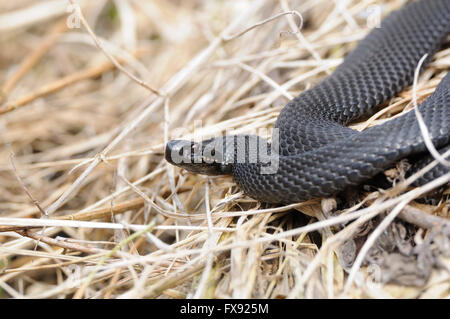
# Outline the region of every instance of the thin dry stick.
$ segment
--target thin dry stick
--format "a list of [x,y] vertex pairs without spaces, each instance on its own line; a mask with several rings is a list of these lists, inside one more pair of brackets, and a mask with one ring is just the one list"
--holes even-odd
[[[25,229],[44,227],[70,227],[81,228],[104,229],[113,229],[117,230],[130,229],[138,231],[145,229],[146,226],[122,223],[102,222],[75,221],[69,220],[44,219],[26,218],[16,218],[0,217],[0,224],[14,226],[14,231],[18,231]],[[167,225],[160,225],[155,227],[155,229],[168,230],[204,231],[209,228],[202,226]],[[215,227],[211,230],[221,232],[228,231],[232,232],[236,229],[230,228],[219,228]]]
[[222,36],[223,41],[227,42],[239,37],[251,30],[265,24],[278,18],[285,15],[296,15],[299,19],[298,31],[299,29],[300,31],[303,25],[303,18],[299,12],[297,11],[287,11],[278,14],[274,16],[268,18],[262,21],[256,23],[247,28],[242,31],[238,32],[238,33],[231,36],[225,36],[227,35]]
[[[424,167],[396,185],[390,190],[391,196],[393,196],[403,191],[410,185],[420,177],[424,175],[424,174],[432,169],[437,165],[440,163],[436,160],[434,160]],[[442,155],[444,158],[448,156],[450,156],[450,150],[449,150]]]
[[[18,268],[8,269],[2,270],[1,272],[4,276],[0,277],[0,281],[6,281],[14,277],[14,275],[17,275],[27,271],[32,271],[46,269],[59,268],[74,264],[85,262],[89,262],[89,261],[104,255],[104,252],[99,254],[92,254],[88,256],[79,258],[79,259],[71,261],[63,262],[55,264],[43,265],[36,265],[33,263],[36,266],[22,266]],[[43,263],[47,261],[44,259],[40,259],[38,262]],[[61,253],[63,250],[61,248]]]
[[18,68],[9,79],[6,80],[2,87],[0,91],[0,104],[2,104],[3,100],[11,91],[14,87],[23,77],[45,54],[52,46],[60,36],[67,28],[66,27],[65,21],[60,21],[51,29],[50,33],[38,47],[29,54],[27,55]]
[[[126,211],[142,207],[146,201],[142,198],[138,198],[118,204],[116,204],[112,207],[107,207],[89,211],[76,213],[76,214],[67,215],[54,217],[53,219],[60,220],[86,221],[97,219],[111,218],[111,215],[114,215],[120,214]],[[19,230],[28,227],[32,227],[31,225],[22,227],[16,226],[0,226],[0,232],[13,231]],[[35,227],[40,227],[39,225]]]
[[266,82],[276,90],[278,91],[285,97],[289,100],[293,99],[294,97],[284,88],[277,83],[268,76],[263,73],[263,72],[252,67],[244,63],[238,61],[237,65],[243,69],[256,75]]
[[[214,257],[213,253],[207,252],[206,264],[203,271],[198,287],[193,298],[198,299],[203,297],[206,287],[211,271],[213,265]],[[206,241],[205,246],[207,249],[212,247],[214,242],[213,222],[212,222],[210,206],[209,199],[209,181],[207,180],[205,184],[205,196],[206,216],[208,227],[208,238]]]
[[45,236],[37,234],[36,233],[29,230],[25,230],[21,231],[17,231],[20,235],[25,236],[38,241],[46,243],[50,245],[57,246],[65,249],[78,251],[90,254],[102,253],[106,252],[100,249],[87,247],[74,243],[70,243],[64,242]]
[[[25,105],[30,103],[39,98],[49,95],[75,83],[91,78],[97,77],[110,70],[114,69],[115,65],[108,61],[106,62],[94,67],[87,68],[64,77],[43,86],[38,89],[7,104],[0,109],[0,115],[6,113],[10,112]],[[133,55],[137,56],[143,52],[141,51],[137,51],[133,53]],[[123,61],[120,58],[119,61]]]
[[204,267],[204,263],[201,262],[185,271],[172,274],[168,276],[162,280],[160,280],[156,283],[148,288],[145,294],[145,298],[155,298],[165,291],[167,289],[171,288],[200,273]]
[[[127,192],[128,191],[133,189],[133,187],[129,186],[125,186],[125,187],[111,194],[84,208],[79,213],[86,212],[96,209],[101,206],[108,203],[113,199]],[[152,179],[154,177],[163,172],[163,168],[161,167],[154,170],[150,173],[140,178],[132,183],[133,186],[137,186]]]
[[119,278],[122,268],[117,268],[108,286],[107,288],[106,286],[106,291],[104,297],[104,299],[110,299],[113,292],[115,288],[115,286]]
[[[179,284],[195,275],[201,271],[205,267],[205,262],[202,257],[202,254],[193,259],[189,260],[189,262],[179,268],[175,272],[171,274],[166,276],[148,288],[146,294],[147,298],[155,298],[160,294],[167,289],[172,287],[176,284]],[[218,260],[222,260],[226,255],[222,253],[218,256]],[[204,249],[203,247],[199,253],[203,253]],[[178,256],[174,256],[174,258],[179,258]],[[180,243],[176,243],[175,246]]]
[[164,96],[165,95],[158,90],[150,86],[145,82],[132,74],[127,70],[121,66],[113,56],[106,50],[101,42],[90,27],[85,18],[83,14],[80,6],[76,4],[74,0],[68,0],[74,7],[77,14],[81,22],[87,31],[94,41],[96,45],[114,65],[118,69],[126,75],[133,81],[143,87],[160,96]]
[[10,159],[10,163],[13,169],[13,172],[16,178],[24,191],[31,201],[39,210],[43,215],[47,215],[43,208],[41,206],[38,200],[33,197],[33,196],[26,186],[22,179],[18,174],[14,163],[14,154],[12,150],[11,149]]
[[[169,181],[170,186],[175,204],[180,209],[182,213],[187,215],[187,212],[180,200],[177,193],[175,184],[174,171],[173,166],[166,162],[166,171]],[[169,113],[170,98],[166,98],[164,105],[164,144],[167,144],[169,137],[170,111]],[[190,222],[188,219],[188,225]]]
[[339,12],[343,17],[347,24],[353,28],[358,29],[359,29],[359,26],[358,25],[346,8],[345,6],[346,4],[345,2],[337,0],[333,0],[334,4],[335,2],[335,7],[337,8]]
[[[306,39],[301,32],[301,26],[296,29],[298,30],[295,30],[296,27],[292,17],[288,16],[288,22],[292,29],[296,31],[292,32],[294,33],[299,41],[313,57],[315,60],[322,64],[323,64],[323,61],[319,54],[317,53],[311,45]],[[284,10],[288,10],[288,6],[285,0],[280,0],[281,5]],[[298,16],[302,19],[302,23],[303,25],[303,18],[300,13],[297,12]],[[329,69],[324,70],[329,74],[331,73]]]
[[[94,160],[91,158],[76,158],[78,159],[58,160],[46,162],[41,162],[29,164],[24,164],[20,165],[20,170],[27,170],[41,168],[53,167],[80,164],[84,165],[84,164],[92,162]],[[158,151],[157,150],[162,148],[162,144],[154,146],[147,150],[140,150],[125,152],[118,154],[106,157],[106,160],[111,161],[117,160],[126,157],[139,157],[151,154],[162,155],[162,152]],[[12,170],[10,166],[0,166],[0,171],[7,171]],[[73,171],[78,167],[76,166],[71,170]]]
[[418,108],[417,97],[417,85],[419,74],[420,69],[428,54],[425,54],[420,60],[415,71],[414,77],[413,88],[412,95],[413,93],[413,98],[414,110],[425,144],[431,155],[443,165],[449,167],[450,167],[450,161],[447,161],[435,148],[431,139],[429,131],[420,112]]
[[[128,180],[125,176],[119,172],[117,172],[117,176],[125,183],[134,191],[144,199],[146,203],[147,203],[158,212],[165,215],[165,211],[156,204],[153,199],[150,198],[135,185]],[[109,162],[104,159],[104,163],[109,166],[109,167],[114,168]]]

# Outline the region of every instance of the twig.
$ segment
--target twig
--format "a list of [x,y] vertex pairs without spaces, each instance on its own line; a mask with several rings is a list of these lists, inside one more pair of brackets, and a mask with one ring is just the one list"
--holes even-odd
[[299,24],[297,27],[300,31],[303,25],[303,18],[299,12],[297,11],[287,11],[275,15],[264,20],[256,23],[247,28],[242,31],[241,31],[236,34],[230,36],[226,36],[226,35],[222,36],[223,41],[227,42],[239,37],[251,30],[255,28],[265,24],[278,18],[285,15],[296,15],[299,19]]
[[47,215],[43,208],[41,206],[38,200],[33,197],[33,196],[26,186],[22,179],[18,174],[14,163],[14,153],[11,148],[10,161],[10,163],[13,169],[13,172],[16,178],[20,184],[22,188],[31,201],[39,210],[43,215]]
[[121,272],[121,268],[117,268],[108,286],[107,288],[106,286],[106,291],[104,297],[104,299],[110,299],[111,295],[113,292],[115,287],[114,287],[118,280]]
[[[74,73],[59,79],[43,86],[38,89],[37,90],[19,98],[16,100],[8,103],[0,109],[0,115],[10,112],[32,102],[37,99],[51,94],[56,92],[64,88],[73,84],[90,78],[94,78],[99,76],[108,71],[114,69],[115,65],[108,61],[97,66],[88,68]],[[143,53],[141,51],[134,51],[133,55],[137,56]],[[120,59],[118,60],[122,62],[124,60]]]
[[87,279],[79,289],[78,289],[73,298],[78,299],[82,298],[87,288],[95,276],[101,266],[122,247],[135,239],[139,237],[147,232],[151,231],[155,225],[155,221],[153,221],[142,230],[134,233],[122,241],[117,245],[109,252],[97,263],[96,267],[90,274]]
[[20,80],[45,54],[52,46],[55,42],[66,29],[65,21],[58,21],[47,36],[39,46],[26,56],[18,68],[9,79],[7,79],[0,90],[1,95],[0,98],[0,106],[4,100],[14,87]]
[[193,266],[189,269],[185,271],[173,274],[168,276],[147,288],[145,295],[146,298],[155,298],[165,291],[167,289],[171,288],[180,283],[200,273],[204,266],[204,262],[201,262]]
[[289,100],[293,99],[294,97],[284,88],[277,83],[268,76],[263,73],[263,72],[248,65],[240,62],[236,64],[243,69],[256,75],[259,77],[271,86],[276,90],[278,91],[285,97]]
[[442,227],[450,227],[450,221],[441,217],[430,214],[412,206],[407,205],[399,214],[397,217],[407,222],[422,228],[431,229]]
[[68,0],[74,7],[77,14],[81,22],[98,47],[106,56],[110,60],[114,66],[126,75],[132,80],[141,86],[160,96],[166,95],[154,88],[150,86],[145,82],[132,74],[127,70],[121,66],[113,56],[106,50],[101,42],[90,27],[85,18],[83,14],[80,6],[76,4],[74,0]]
[[[113,229],[117,230],[130,229],[140,231],[146,227],[138,224],[115,223],[109,222],[91,222],[85,221],[65,220],[47,219],[25,218],[16,218],[0,217],[0,224],[6,226],[10,226],[9,231],[19,231],[25,229],[44,227],[69,227],[80,228],[103,229]],[[201,231],[208,230],[208,227],[202,226],[167,225],[159,225],[154,227],[156,229],[171,230]],[[234,231],[234,229],[232,228],[213,227],[212,231]]]
[[[311,45],[306,39],[301,32],[301,26],[296,28],[295,24],[293,21],[292,17],[287,17],[288,19],[289,24],[293,30],[296,30],[292,33],[294,33],[299,41],[313,57],[315,60],[323,64],[323,61],[319,54],[317,53]],[[280,0],[281,5],[284,10],[288,10],[288,6],[286,1],[284,0]],[[324,70],[329,74],[331,73],[328,69]],[[302,23],[303,25],[303,19],[299,12],[298,14],[302,19]]]
[[[8,280],[12,278],[19,273],[21,274],[27,271],[31,271],[40,270],[46,269],[59,268],[67,266],[74,264],[80,263],[94,259],[104,255],[104,253],[99,254],[93,254],[83,257],[79,258],[79,259],[55,264],[43,265],[27,266],[29,267],[23,266],[18,268],[6,269],[0,272],[7,275],[1,277],[1,280]],[[38,262],[42,263],[46,261],[45,259],[42,259]],[[61,253],[63,250],[61,248]]]

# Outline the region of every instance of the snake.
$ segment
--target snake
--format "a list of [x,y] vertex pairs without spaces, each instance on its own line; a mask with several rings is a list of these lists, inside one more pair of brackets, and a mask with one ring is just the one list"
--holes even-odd
[[[416,113],[412,111],[404,111],[387,121],[360,131],[349,128],[348,124],[374,114],[387,102],[413,83],[416,69],[423,70],[436,52],[445,44],[450,31],[450,0],[422,0],[408,3],[398,10],[392,12],[365,36],[330,75],[292,99],[282,108],[274,126],[271,142],[257,135],[224,135],[202,141],[172,140],[165,145],[165,157],[168,162],[194,173],[209,175],[232,175],[235,182],[245,194],[257,200],[268,203],[290,204],[313,199],[333,196],[345,190],[362,184],[404,159],[412,162],[411,172],[416,171],[433,160],[428,149]],[[417,106],[435,149],[441,153],[450,149],[450,73],[446,73],[433,93]],[[440,163],[416,180],[415,184],[425,183],[449,172],[450,167]]]

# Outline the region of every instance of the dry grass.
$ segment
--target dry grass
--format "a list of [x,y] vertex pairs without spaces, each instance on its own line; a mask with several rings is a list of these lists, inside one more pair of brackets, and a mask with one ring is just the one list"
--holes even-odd
[[[335,199],[318,200],[282,207],[264,205],[242,195],[229,177],[207,177],[190,174],[168,165],[162,157],[164,142],[173,137],[192,137],[196,120],[203,120],[200,132],[206,136],[217,135],[232,129],[238,132],[250,132],[263,128],[271,128],[280,110],[287,101],[325,77],[369,30],[367,15],[376,4],[384,14],[400,7],[406,1],[394,0],[341,1],[311,0],[202,1],[152,0],[79,1],[86,21],[78,20],[75,10],[67,16],[69,2],[20,0],[0,3],[0,85],[0,288],[0,298],[214,298],[417,297],[448,298],[450,259],[443,254],[439,258],[441,267],[434,267],[429,278],[422,286],[408,286],[374,281],[373,265],[362,262],[371,245],[391,226],[395,216],[417,223],[411,236],[417,245],[427,240],[435,229],[429,225],[445,223],[450,205],[443,199],[435,206],[416,203],[415,199],[450,181],[448,174],[421,188],[408,188],[400,173],[395,187],[388,192],[359,192],[336,208]],[[441,50],[418,80],[416,93],[419,101],[431,94],[450,65],[449,48]],[[360,129],[381,123],[413,107],[413,91],[409,88],[369,119],[351,126]],[[353,268],[344,269],[345,245],[387,211],[388,217],[357,243],[360,254]],[[278,15],[295,9],[303,16],[303,26],[300,34],[297,14]],[[410,217],[424,212],[430,213],[422,223]],[[79,22],[80,28],[67,28],[66,24]],[[92,28],[92,35],[83,27],[84,21]]]

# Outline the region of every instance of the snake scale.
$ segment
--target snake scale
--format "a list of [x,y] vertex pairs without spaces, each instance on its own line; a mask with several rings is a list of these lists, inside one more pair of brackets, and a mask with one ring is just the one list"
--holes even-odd
[[[249,196],[264,202],[289,204],[319,197],[331,196],[349,187],[358,185],[370,179],[404,158],[418,160],[419,166],[431,160],[414,111],[408,112],[382,124],[358,132],[347,127],[350,122],[372,114],[377,111],[379,105],[393,97],[413,82],[415,70],[422,57],[428,54],[423,66],[442,45],[450,33],[450,0],[420,0],[409,4],[387,16],[378,28],[373,29],[344,60],[336,70],[322,81],[291,100],[281,111],[275,125],[278,131],[276,152],[271,151],[270,157],[277,156],[277,171],[263,174],[261,170],[265,163],[237,160],[237,152],[243,149],[247,159],[259,150],[266,141],[256,136],[245,136],[245,144],[237,146],[238,136],[220,137],[197,143],[181,140],[170,141],[166,146],[166,158],[169,162],[193,172],[212,175],[219,174],[232,174],[237,185]],[[441,80],[436,91],[418,106],[429,132],[433,143],[440,153],[450,148],[450,73]],[[449,168],[440,164],[420,179],[422,183],[448,172]],[[214,145],[215,162],[207,161],[203,152],[208,145]],[[174,155],[181,157],[182,161],[174,159]],[[258,140],[256,144],[250,142],[254,139]]]

